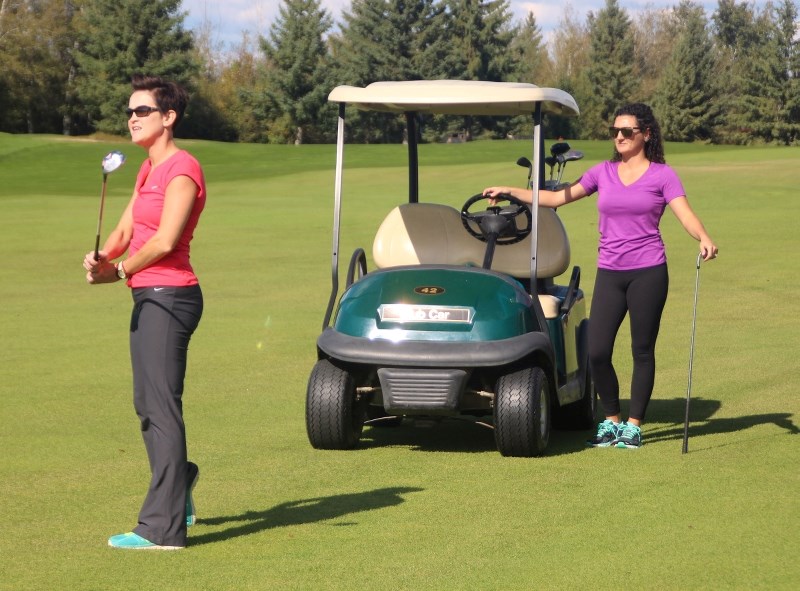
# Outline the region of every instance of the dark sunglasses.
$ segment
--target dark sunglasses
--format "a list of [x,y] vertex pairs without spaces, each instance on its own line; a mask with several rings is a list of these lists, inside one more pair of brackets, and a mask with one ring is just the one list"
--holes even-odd
[[137,117],[143,118],[149,116],[151,113],[160,111],[157,107],[145,106],[139,106],[133,109],[129,108],[125,108],[125,113],[129,119],[135,113]]
[[641,131],[641,128],[635,127],[619,127],[609,126],[609,133],[612,139],[616,138],[620,132],[624,138],[628,139],[632,137],[637,131]]

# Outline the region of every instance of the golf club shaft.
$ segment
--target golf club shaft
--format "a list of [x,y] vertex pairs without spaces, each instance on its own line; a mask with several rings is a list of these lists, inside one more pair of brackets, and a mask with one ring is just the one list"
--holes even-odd
[[101,228],[102,222],[106,189],[107,179],[107,174],[103,174],[103,180],[102,184],[100,201],[98,218],[97,231],[94,255],[95,261],[99,260],[99,249],[101,234]]
[[693,357],[695,341],[697,309],[699,286],[699,279],[700,267],[702,259],[702,253],[699,253],[696,261],[696,274],[694,296],[693,310],[692,329],[691,333],[687,391],[685,412],[684,431],[682,454],[688,453],[688,439],[689,417],[690,403],[692,383]]

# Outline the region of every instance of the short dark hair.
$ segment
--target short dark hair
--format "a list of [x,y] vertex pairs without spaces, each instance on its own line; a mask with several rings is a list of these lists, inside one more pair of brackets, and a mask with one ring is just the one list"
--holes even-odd
[[174,82],[166,80],[158,76],[151,76],[138,73],[132,76],[131,81],[131,85],[135,91],[148,91],[152,93],[157,106],[163,114],[171,110],[176,113],[176,118],[175,127],[179,124],[182,119],[189,101],[189,96],[187,91],[181,86]]
[[[650,162],[661,163],[665,163],[663,144],[662,137],[659,124],[650,106],[642,103],[631,103],[618,108],[614,114],[614,118],[621,116],[632,116],[636,117],[638,126],[643,132],[650,131],[649,140],[645,145],[645,156]],[[614,153],[612,157],[612,161],[620,161],[621,157],[614,147]]]

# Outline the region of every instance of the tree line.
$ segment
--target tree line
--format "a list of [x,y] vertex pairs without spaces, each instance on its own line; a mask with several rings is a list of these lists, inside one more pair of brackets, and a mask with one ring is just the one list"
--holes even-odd
[[[528,82],[565,89],[575,97],[583,113],[579,119],[549,119],[550,134],[576,138],[602,138],[615,108],[625,102],[642,101],[654,105],[667,140],[724,143],[800,144],[800,56],[798,8],[794,0],[776,0],[759,7],[746,1],[720,0],[710,16],[698,2],[682,0],[668,10],[649,8],[632,18],[615,0],[606,0],[604,8],[581,17],[567,3],[559,26],[546,40],[533,12],[520,21],[513,19],[508,0],[352,0],[337,24],[318,0],[280,0],[279,12],[265,36],[252,37],[248,32],[234,48],[219,47],[208,22],[193,31],[186,30],[180,0],[0,0],[0,132],[73,134],[124,133],[130,75],[141,71],[178,80],[190,89],[193,101],[179,132],[185,137],[244,142],[308,143],[333,141],[337,108],[327,102],[327,93],[338,84],[365,85],[377,80],[460,79]],[[421,121],[422,138],[431,142],[456,134],[467,139],[479,136],[504,137],[530,134],[529,119],[434,117]],[[402,120],[355,111],[348,119],[350,140],[363,142],[402,142]]]

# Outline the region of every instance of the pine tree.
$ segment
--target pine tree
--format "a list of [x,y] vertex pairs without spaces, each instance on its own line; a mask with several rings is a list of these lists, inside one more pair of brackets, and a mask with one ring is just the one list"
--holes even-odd
[[787,125],[790,117],[787,108],[792,99],[784,97],[788,79],[787,64],[780,31],[773,16],[773,8],[770,3],[758,15],[750,4],[736,4],[734,0],[720,0],[719,6],[713,17],[718,44],[723,60],[725,84],[722,95],[724,114],[723,122],[719,127],[719,137],[723,142],[747,144],[760,142],[785,141],[790,134]]
[[626,12],[621,8],[616,0],[606,0],[605,6],[596,16],[590,13],[588,19],[591,42],[590,61],[587,71],[591,94],[584,118],[585,131],[593,138],[605,137],[605,130],[616,109],[620,106],[634,100],[638,87],[635,71],[634,43],[631,22]]
[[[345,12],[341,35],[332,40],[336,83],[363,86],[380,80],[410,80],[431,78],[439,61],[443,58],[441,38],[437,33],[443,9],[436,6],[434,0],[353,0],[350,12]],[[368,142],[401,142],[404,138],[405,121],[403,117],[392,118],[385,115],[355,111],[348,115],[351,138]]]
[[654,106],[659,116],[664,139],[676,141],[710,140],[718,110],[715,100],[715,56],[711,39],[707,27],[707,21],[703,7],[689,0],[684,0],[675,11],[677,40],[654,98]]
[[543,42],[542,31],[538,24],[534,12],[529,12],[522,23],[514,29],[514,36],[511,43],[510,48],[514,70],[510,78],[517,81],[531,83],[546,87],[552,83],[552,67],[547,50]]
[[181,0],[94,0],[82,4],[82,9],[76,16],[78,31],[78,47],[75,53],[78,71],[75,82],[77,93],[91,125],[99,131],[119,133],[125,130],[124,108],[130,93],[130,76],[137,72],[162,76],[191,88],[191,82],[199,68],[192,55],[192,35],[183,29],[184,16],[180,9]]
[[326,82],[327,60],[327,47],[323,38],[333,23],[326,10],[321,7],[320,0],[282,0],[278,18],[273,24],[268,39],[263,39],[261,45],[268,62],[265,112],[270,122],[270,141],[302,143],[315,140],[323,131],[318,128],[321,113],[326,105],[328,90]]
[[510,25],[511,17],[508,0],[444,0],[448,17],[448,32],[450,52],[449,58],[445,63],[450,70],[441,72],[442,77],[470,80],[502,81],[513,72],[514,66],[508,50],[513,40],[513,30]]
[[777,33],[777,41],[785,75],[782,79],[782,86],[780,96],[784,121],[777,131],[777,138],[780,142],[788,145],[800,142],[800,39],[798,39],[798,9],[793,0],[782,0],[775,10]]

